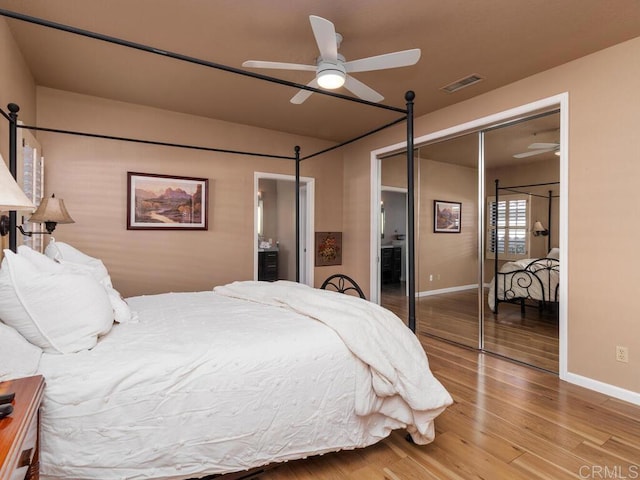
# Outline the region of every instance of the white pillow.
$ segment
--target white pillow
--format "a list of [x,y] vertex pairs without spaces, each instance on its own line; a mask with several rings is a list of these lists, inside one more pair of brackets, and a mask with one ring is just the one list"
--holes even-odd
[[135,319],[128,304],[118,291],[112,287],[104,286],[109,298],[114,314],[114,320],[119,323],[126,323]]
[[91,277],[77,274],[41,272],[27,259],[8,250],[4,250],[5,256],[0,269],[0,320],[17,330],[25,339],[49,353],[72,353],[91,348],[96,345],[98,336],[109,332],[113,324],[113,311],[107,294],[103,286]]
[[[133,318],[129,307],[117,290],[113,288],[112,282],[109,274],[103,262],[99,259],[89,256],[72,246],[63,242],[57,242],[52,240],[46,248],[45,253],[48,260],[53,259],[63,267],[69,273],[73,273],[91,275],[103,285],[107,293],[113,309],[115,322],[123,323],[128,322]],[[42,255],[32,250],[29,254],[29,259],[33,260],[33,256]],[[37,264],[41,264],[45,263],[41,259],[37,259]],[[18,250],[20,254],[24,254],[19,246]]]
[[559,260],[559,256],[560,252],[559,248],[552,248],[547,255],[547,259],[548,258]]
[[71,270],[81,274],[90,274],[97,280],[104,285],[113,286],[108,272],[104,264],[100,259],[89,256],[70,245],[63,242],[57,242],[52,240],[45,249],[45,255]]
[[30,343],[13,328],[0,322],[0,381],[10,380],[10,379],[34,375],[37,371],[42,351],[40,348]]
[[18,255],[19,255],[29,260],[40,272],[55,273],[66,273],[64,268],[61,264],[50,258],[36,251],[25,245],[20,245],[17,249]]

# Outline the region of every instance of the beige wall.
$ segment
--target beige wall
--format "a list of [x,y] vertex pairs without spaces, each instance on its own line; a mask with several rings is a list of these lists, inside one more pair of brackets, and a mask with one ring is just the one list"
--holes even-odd
[[[20,106],[19,116],[26,124],[33,125],[36,120],[36,102],[35,95],[36,87],[35,82],[16,45],[4,17],[0,21],[0,107],[5,113],[9,113],[7,106],[10,102]],[[0,123],[0,154],[8,164],[8,153],[9,149],[8,136],[8,123],[3,117]]]
[[[45,190],[63,198],[76,223],[72,225],[60,225],[56,231],[56,239],[71,243],[89,254],[103,259],[111,274],[115,285],[125,296],[172,291],[202,290],[235,280],[252,279],[254,270],[254,171],[294,174],[294,161],[252,157],[41,132],[39,137],[46,155],[47,169]],[[44,88],[37,88],[38,125],[71,130],[175,143],[272,153],[278,155],[292,155],[293,146],[301,145],[304,151],[311,152],[327,146],[325,142],[254,128]],[[126,229],[126,171],[205,177],[209,179],[209,231],[131,231]],[[342,224],[327,209],[337,202],[341,203],[341,182],[335,182],[331,171],[342,171],[341,155],[328,154],[302,163],[301,175],[316,178],[316,228],[341,230]],[[318,168],[313,164],[322,162],[323,168]]]
[[[636,80],[640,75],[640,37],[477,97],[416,119],[415,134],[421,136],[564,92],[569,92],[569,160],[568,197],[569,221],[567,226],[569,242],[568,261],[568,372],[634,392],[640,392],[640,305],[635,300],[640,282],[640,251],[637,247],[640,230],[640,223],[633,220],[639,198],[637,182],[640,177],[640,136],[636,133],[640,120],[640,91]],[[370,152],[404,140],[404,129],[399,127],[361,141],[346,150],[350,162],[345,162],[345,234],[350,240],[350,246],[360,245],[360,250],[346,253],[356,259],[353,272],[360,278],[369,279],[369,265],[367,256],[369,205],[363,199],[370,195]],[[628,346],[630,354],[629,363],[615,362],[615,345]]]
[[385,158],[381,162],[381,171],[380,175],[381,179],[381,185],[384,186],[398,188],[407,188],[407,164],[406,155],[397,155]]
[[[640,252],[637,247],[640,225],[635,219],[638,191],[640,139],[636,128],[640,121],[640,90],[636,84],[640,75],[640,37],[600,52],[416,119],[417,137],[563,92],[569,92],[569,171],[568,276],[568,369],[571,373],[640,393],[640,305],[635,300],[640,279]],[[55,236],[104,259],[124,295],[207,288],[219,283],[253,276],[253,170],[293,173],[293,166],[281,160],[265,160],[44,133],[39,136],[49,163],[46,188],[64,198],[77,224],[59,226]],[[38,125],[158,140],[290,154],[293,145],[301,144],[305,153],[327,145],[326,142],[40,88],[36,99],[33,94],[33,82],[8,34],[5,21],[0,18],[0,98],[4,106],[10,100],[21,105],[24,119],[31,122],[38,104]],[[316,231],[343,231],[343,266],[316,268],[316,284],[333,271],[346,271],[369,291],[371,151],[405,140],[405,127],[398,126],[350,145],[336,153],[303,163],[302,175],[316,178]],[[126,172],[130,170],[203,176],[211,179],[209,232],[133,232],[125,230]],[[629,347],[629,364],[616,362],[613,355],[616,344]],[[0,121],[0,151],[6,155],[6,123]],[[403,104],[403,99],[389,98],[390,104]]]
[[[36,119],[35,82],[20,53],[10,32],[5,19],[0,17],[0,107],[6,114],[10,113],[7,107],[8,103],[14,103],[20,106],[19,116],[27,124],[34,124]],[[9,164],[9,122],[0,116],[0,154],[7,165]],[[9,248],[9,235],[0,238],[0,249]],[[0,258],[2,258],[1,250]]]
[[[416,248],[416,292],[423,292],[475,284],[478,282],[477,243],[477,169],[424,159],[420,159],[419,177],[419,197],[416,229],[419,233]],[[460,233],[434,233],[434,200],[461,202],[461,226]]]

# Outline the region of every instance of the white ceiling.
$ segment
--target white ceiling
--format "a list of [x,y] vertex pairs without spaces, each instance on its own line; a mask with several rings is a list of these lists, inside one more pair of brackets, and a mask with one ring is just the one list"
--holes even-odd
[[[423,55],[416,66],[353,75],[387,97],[382,103],[403,108],[405,91],[416,91],[415,114],[419,116],[640,35],[640,2],[636,0],[335,0],[122,0],[94,1],[50,0],[0,0],[0,8],[60,23],[195,58],[240,69],[243,61],[250,59],[313,64],[318,53],[308,17],[312,13],[331,20],[344,38],[340,51],[348,60],[419,47]],[[38,85],[337,141],[343,141],[397,119],[400,114],[316,94],[300,106],[288,102],[295,89],[20,21],[7,20]],[[440,87],[471,74],[478,74],[486,80],[452,94],[445,93]],[[312,79],[313,72],[262,71],[258,72],[306,85]]]

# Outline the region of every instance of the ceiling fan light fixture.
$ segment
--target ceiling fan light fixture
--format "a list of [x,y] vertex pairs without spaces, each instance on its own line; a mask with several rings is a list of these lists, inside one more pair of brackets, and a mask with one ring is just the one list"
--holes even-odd
[[414,65],[421,57],[421,49],[412,49],[361,58],[347,62],[343,56],[338,51],[343,37],[335,31],[335,26],[331,21],[315,15],[310,15],[309,19],[320,55],[316,59],[315,65],[254,60],[244,61],[242,67],[311,71],[315,73],[314,78],[299,90],[289,101],[294,104],[302,104],[316,89],[334,90],[344,86],[347,91],[368,102],[377,103],[383,101],[385,97],[367,85],[350,75],[351,73],[390,69]]
[[319,87],[331,90],[339,88],[344,85],[346,78],[346,72],[343,66],[339,64],[335,64],[327,62],[321,62],[318,68],[318,71],[316,79]]

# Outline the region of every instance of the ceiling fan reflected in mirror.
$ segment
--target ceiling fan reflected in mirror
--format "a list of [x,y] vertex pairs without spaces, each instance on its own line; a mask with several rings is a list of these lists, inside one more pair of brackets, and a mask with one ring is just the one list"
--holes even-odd
[[513,155],[514,158],[524,158],[549,152],[553,152],[557,155],[560,155],[560,143],[533,143],[528,146],[529,151],[516,154]]
[[[343,37],[335,31],[334,24],[330,21],[314,15],[310,15],[310,21],[313,32],[320,54],[315,65],[311,65],[266,61],[248,60],[243,63],[242,67],[310,71],[316,72],[315,78],[306,85],[313,88],[336,89],[343,86],[348,90],[361,99],[373,102],[380,102],[385,98],[379,93],[353,77],[350,73],[388,69],[413,65],[418,61],[421,55],[420,49],[412,49],[374,56],[351,61],[347,61],[337,52]],[[290,101],[295,104],[301,104],[314,92],[302,89]]]

